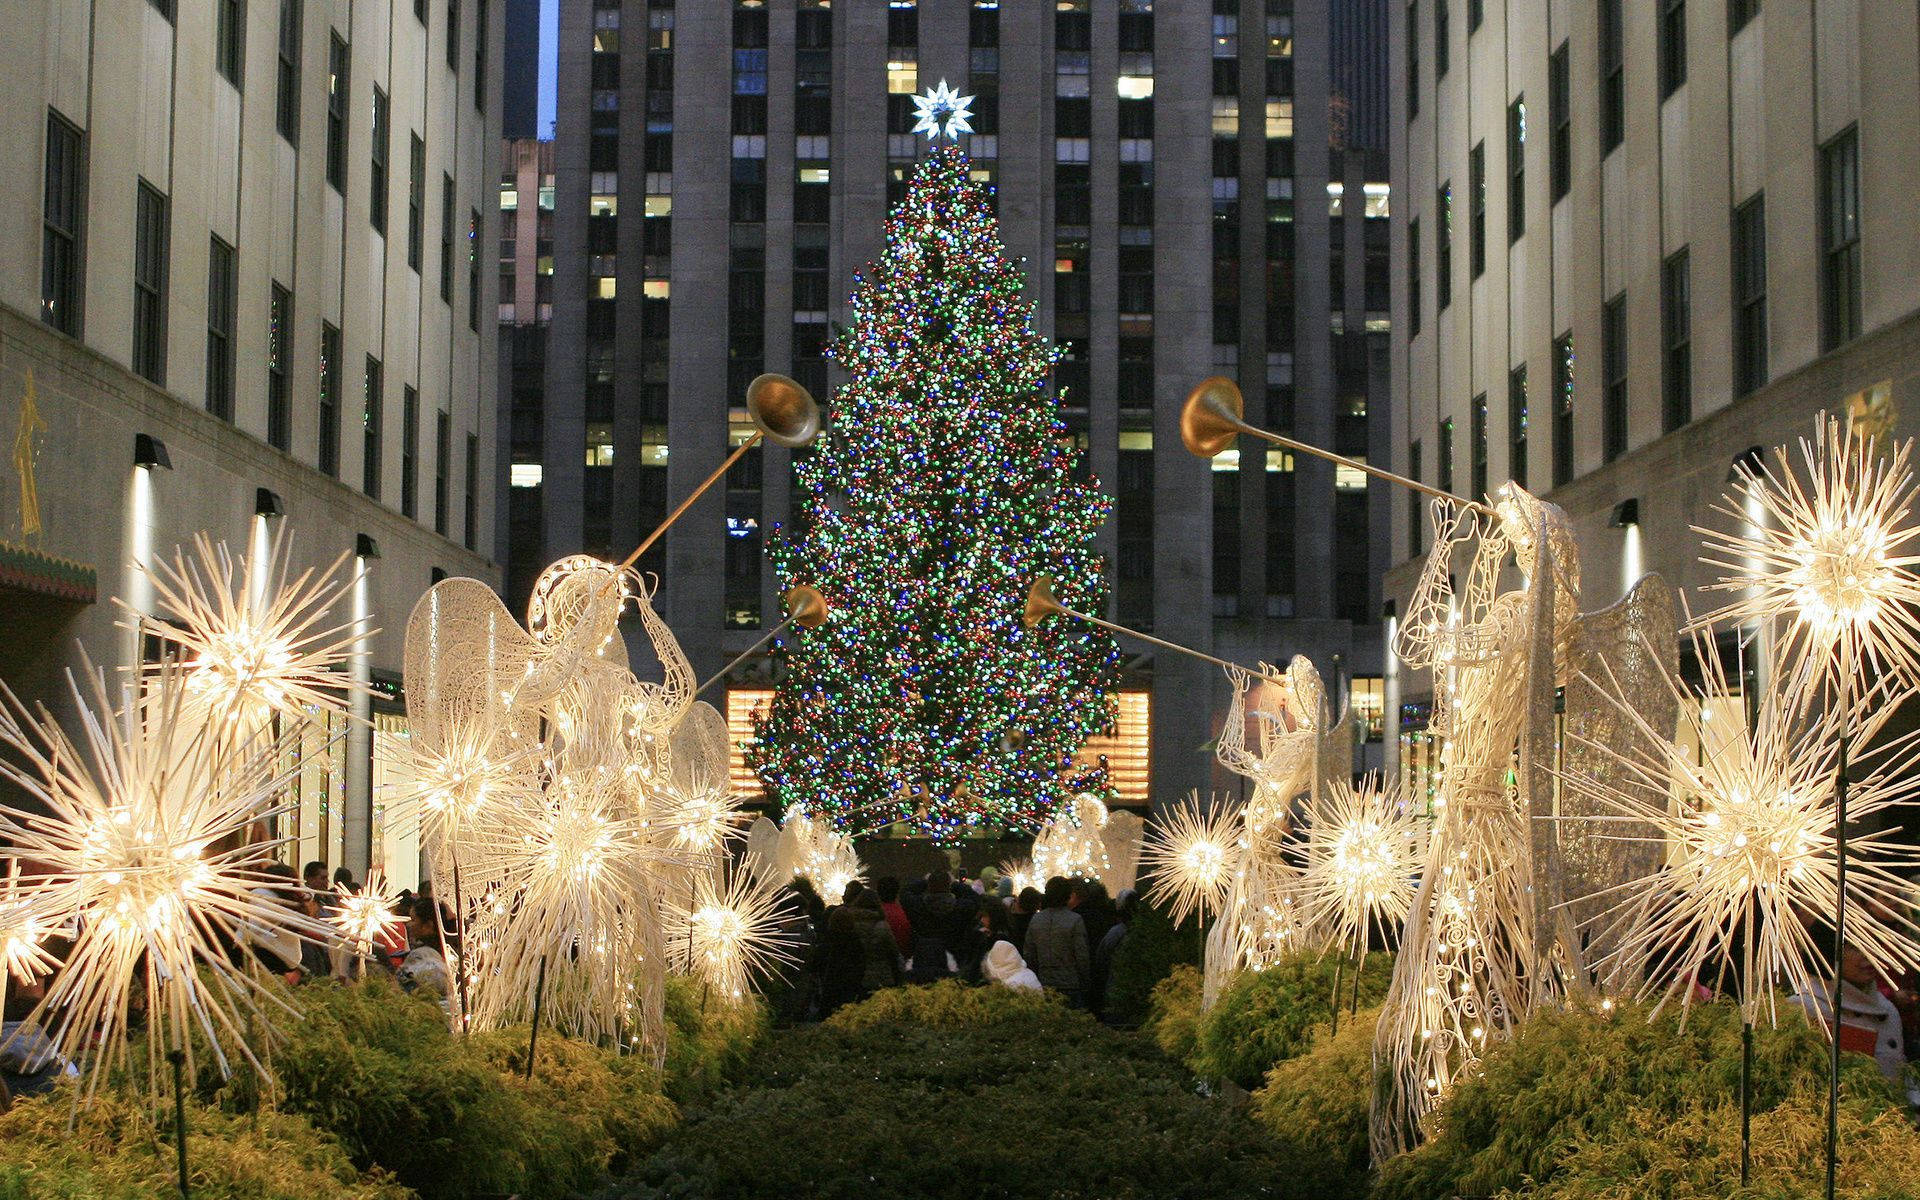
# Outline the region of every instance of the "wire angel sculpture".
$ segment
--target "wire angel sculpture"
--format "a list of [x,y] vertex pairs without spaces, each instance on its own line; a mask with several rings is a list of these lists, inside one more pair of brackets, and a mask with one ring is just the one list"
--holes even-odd
[[1113,811],[1095,795],[1083,792],[1075,795],[1036,833],[1030,853],[1030,869],[1040,888],[1052,877],[1099,880],[1111,895],[1135,886],[1141,863],[1144,824],[1135,813]]
[[[1282,674],[1262,664],[1260,708],[1247,708],[1255,689],[1254,674],[1237,668],[1227,672],[1234,692],[1215,750],[1221,764],[1252,782],[1254,792],[1239,812],[1238,850],[1217,936],[1210,935],[1203,971],[1203,1006],[1208,1007],[1240,969],[1260,970],[1303,944],[1308,933],[1298,899],[1301,863],[1291,850],[1327,769],[1337,761],[1326,743],[1336,735],[1321,677],[1308,659],[1296,655]],[[1257,727],[1253,747],[1246,744],[1249,720]]]
[[[484,1028],[527,1016],[540,993],[555,1027],[591,1039],[634,1033],[658,1055],[662,1053],[666,906],[691,872],[707,864],[730,817],[713,803],[710,754],[685,754],[680,777],[673,776],[672,735],[692,709],[693,672],[671,633],[652,608],[650,588],[638,574],[584,555],[551,564],[535,583],[524,630],[483,583],[464,579],[443,580],[425,594],[409,618],[406,651],[408,703],[424,780],[422,832],[438,895],[452,896],[463,919],[462,1019]],[[646,683],[633,676],[618,622],[630,603],[661,664],[662,682]]]
[[[1586,986],[1589,950],[1577,936],[1575,910],[1612,884],[1632,877],[1646,849],[1627,854],[1557,811],[1554,781],[1554,696],[1566,684],[1566,722],[1605,746],[1621,746],[1634,732],[1606,720],[1604,706],[1577,684],[1577,662],[1607,658],[1642,678],[1654,661],[1643,648],[1670,644],[1673,628],[1671,590],[1654,575],[1638,581],[1619,605],[1582,615],[1578,550],[1564,512],[1509,483],[1496,496],[1497,519],[1482,525],[1445,500],[1432,506],[1437,533],[1395,648],[1404,666],[1433,672],[1433,732],[1442,748],[1428,847],[1375,1042],[1375,1058],[1388,1076],[1375,1098],[1369,1139],[1376,1162],[1410,1147],[1453,1079],[1542,1002]],[[1462,593],[1456,594],[1450,572],[1455,551],[1476,542]],[[1648,724],[1671,727],[1672,709],[1655,708]],[[1592,769],[1592,761],[1575,758],[1574,769]],[[1512,571],[1519,586],[1502,586]]]
[[829,821],[812,816],[804,807],[796,806],[787,811],[781,825],[772,858],[761,872],[772,881],[782,885],[803,878],[827,904],[838,903],[849,884],[864,877],[864,870],[850,837],[835,830]]

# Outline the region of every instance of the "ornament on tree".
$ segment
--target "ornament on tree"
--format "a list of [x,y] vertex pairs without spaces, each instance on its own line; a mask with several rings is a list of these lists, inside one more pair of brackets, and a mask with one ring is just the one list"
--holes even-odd
[[[850,380],[835,394],[833,425],[795,472],[801,516],[771,539],[770,550],[782,587],[808,583],[825,594],[836,620],[779,647],[781,685],[758,731],[750,762],[781,802],[854,834],[903,821],[934,838],[951,839],[981,828],[1037,828],[1068,803],[1062,765],[1109,720],[1117,649],[1104,630],[1061,623],[1025,629],[1020,618],[1028,581],[1044,573],[1075,582],[1067,599],[1088,610],[1103,610],[1105,588],[1092,541],[1109,508],[1094,481],[1078,479],[1046,382],[1057,353],[1031,323],[1022,270],[1001,247],[986,185],[971,180],[968,159],[956,146],[936,145],[909,181],[907,195],[891,214],[882,258],[861,277],[853,297],[854,324],[830,348]],[[965,98],[942,85],[921,99],[921,132],[952,138],[969,131]]]

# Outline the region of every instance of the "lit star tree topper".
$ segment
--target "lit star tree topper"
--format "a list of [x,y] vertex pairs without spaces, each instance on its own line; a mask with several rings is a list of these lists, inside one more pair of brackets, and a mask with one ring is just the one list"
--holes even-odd
[[1062,580],[1062,601],[1084,611],[1105,611],[1105,584],[1092,539],[1109,508],[1094,481],[1075,473],[1073,450],[1047,386],[1056,351],[1031,325],[1022,267],[1003,251],[985,185],[971,180],[968,159],[957,147],[935,144],[889,219],[883,256],[856,282],[851,325],[830,350],[849,379],[834,395],[828,432],[795,468],[798,517],[769,546],[782,587],[809,583],[826,595],[835,617],[780,649],[780,682],[753,751],[752,762],[777,798],[855,834],[900,821],[947,840],[974,828],[1036,827],[1062,808],[1070,795],[1062,775],[1087,737],[1109,723],[1117,651],[1107,633],[1080,623],[1021,624],[1026,589],[1039,574]]
[[941,135],[957,141],[960,135],[972,132],[970,107],[974,96],[962,96],[943,79],[927,93],[913,98],[916,120],[912,133],[924,133],[936,141]]

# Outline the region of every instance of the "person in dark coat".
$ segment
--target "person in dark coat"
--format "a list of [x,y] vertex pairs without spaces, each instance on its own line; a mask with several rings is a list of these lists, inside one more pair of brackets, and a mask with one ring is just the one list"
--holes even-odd
[[842,1005],[859,999],[862,994],[866,952],[863,943],[864,922],[855,915],[852,902],[860,894],[861,886],[856,882],[846,886],[845,902],[827,910],[817,962],[820,983],[821,1019],[825,1018]]
[[1041,891],[1036,888],[1029,886],[1020,891],[1009,914],[1012,938],[1016,946],[1023,946],[1029,923],[1042,906],[1043,898]]
[[1116,910],[1116,921],[1092,947],[1092,967],[1093,1011],[1104,1014],[1106,997],[1111,979],[1113,963],[1120,945],[1126,936],[1137,906],[1137,896],[1133,889],[1122,890]]
[[1022,956],[1047,989],[1063,992],[1072,1006],[1083,1007],[1087,1001],[1090,979],[1090,955],[1084,920],[1068,906],[1073,886],[1063,877],[1056,876],[1048,881],[1041,911],[1030,921]]
[[1070,905],[1085,923],[1090,948],[1098,945],[1118,918],[1114,905],[1103,884],[1096,879],[1074,880]]
[[904,976],[902,959],[878,897],[874,891],[864,891],[852,902],[845,907],[858,932],[863,953],[863,971],[860,988],[862,998],[878,990],[900,984]]
[[906,910],[912,929],[912,949],[908,978],[910,982],[932,982],[955,973],[959,965],[957,951],[964,936],[966,918],[952,892],[950,876],[943,869],[927,875],[925,892],[917,897],[909,897]]

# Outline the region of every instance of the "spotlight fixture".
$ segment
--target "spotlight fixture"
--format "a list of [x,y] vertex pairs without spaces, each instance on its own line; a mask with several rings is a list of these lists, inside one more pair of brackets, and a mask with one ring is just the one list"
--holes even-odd
[[1609,523],[1612,528],[1625,528],[1640,524],[1639,502],[1637,497],[1630,497],[1619,502],[1612,509]]
[[382,556],[379,544],[373,537],[364,533],[356,534],[356,540],[355,555],[361,559],[378,559]]
[[257,487],[255,514],[262,517],[277,518],[285,515],[285,508],[282,498],[274,491],[265,487]]
[[1764,464],[1764,447],[1757,445],[1748,447],[1735,456],[1728,471],[1727,483],[1739,483],[1748,475],[1757,475],[1762,471]]
[[134,444],[134,462],[136,466],[146,468],[156,467],[171,470],[172,466],[166,445],[158,438],[146,433],[136,433]]
[[1383,621],[1395,619],[1397,615],[1397,600],[1390,598],[1383,603],[1381,614]]

